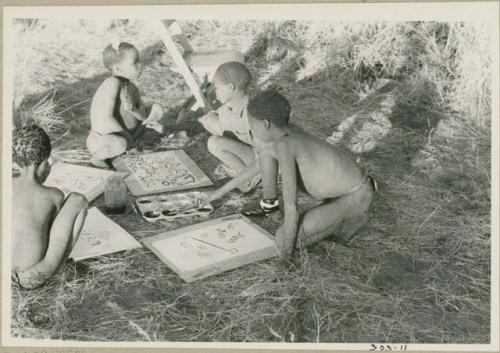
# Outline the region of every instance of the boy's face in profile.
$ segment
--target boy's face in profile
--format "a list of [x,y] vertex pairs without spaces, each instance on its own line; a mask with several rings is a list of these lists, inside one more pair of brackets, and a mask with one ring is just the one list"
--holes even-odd
[[232,97],[235,90],[235,88],[233,84],[223,82],[220,78],[216,75],[213,82],[214,83],[215,91],[216,96],[217,100],[223,104],[227,103]]
[[125,53],[124,58],[120,62],[115,64],[114,69],[115,73],[130,80],[132,80],[138,77],[140,73],[140,68],[141,70],[139,59],[139,52],[135,49],[128,49]]
[[249,113],[247,113],[248,118],[251,131],[251,135],[256,145],[263,142],[270,142],[272,139],[272,137],[269,130],[270,122],[266,120],[261,120],[254,117]]

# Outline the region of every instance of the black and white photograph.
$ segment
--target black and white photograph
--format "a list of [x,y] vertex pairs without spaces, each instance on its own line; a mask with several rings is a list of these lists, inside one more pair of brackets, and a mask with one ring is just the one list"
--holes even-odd
[[444,346],[492,351],[498,347],[498,220],[491,216],[498,208],[498,135],[491,133],[498,125],[498,2],[478,3],[357,5],[241,5],[15,8],[4,8],[2,264],[3,268],[2,341],[17,345],[72,345],[124,343],[151,345],[166,343],[267,343],[277,348],[311,347],[324,348],[349,343],[365,351],[406,351]]

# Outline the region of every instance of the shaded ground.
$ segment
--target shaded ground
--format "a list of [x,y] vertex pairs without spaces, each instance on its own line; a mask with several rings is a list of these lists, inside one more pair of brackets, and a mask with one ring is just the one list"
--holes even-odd
[[[374,199],[370,221],[349,244],[329,239],[296,253],[291,265],[285,265],[273,258],[187,285],[149,251],[143,249],[91,259],[78,263],[70,262],[62,274],[40,290],[28,292],[13,287],[12,333],[23,337],[85,340],[226,341],[472,343],[489,342],[489,257],[478,256],[489,252],[489,190],[478,198],[466,193],[479,189],[472,181],[460,175],[447,175],[448,186],[440,180],[431,180],[410,165],[411,160],[428,139],[427,121],[435,125],[440,118],[435,109],[423,125],[416,115],[429,116],[428,105],[418,98],[411,102],[397,99],[391,116],[392,130],[374,149],[359,156],[371,169],[382,187]],[[292,59],[261,84],[279,89],[291,100],[293,120],[320,138],[327,139],[338,125],[355,112],[374,109],[378,95],[395,94],[404,88],[404,82],[394,81],[390,90],[373,93],[373,97],[360,102],[348,75],[331,69],[299,82],[295,78],[296,65]],[[59,88],[57,95],[61,111],[79,103],[63,113],[69,132],[57,145],[83,147],[89,126],[88,115],[90,98],[103,78],[98,77]],[[141,78],[142,93],[170,107],[181,103],[187,92],[181,85],[174,93],[166,89],[175,77],[164,64],[166,53],[153,46],[147,54],[149,67]],[[138,239],[189,224],[190,220],[151,225],[129,208],[124,215],[110,217]],[[215,167],[220,163],[206,152],[207,134],[196,134],[196,142],[185,150],[217,184]],[[234,191],[215,204],[214,218],[238,212],[243,204],[257,199],[259,193],[243,198]],[[249,66],[257,77],[273,63],[263,64],[262,52],[249,53]],[[272,233],[280,223],[279,214],[256,221]],[[149,131],[144,149],[158,150],[161,136]],[[299,194],[300,210],[316,201]],[[99,207],[103,201],[101,196],[95,203]],[[465,185],[456,186],[457,179]]]

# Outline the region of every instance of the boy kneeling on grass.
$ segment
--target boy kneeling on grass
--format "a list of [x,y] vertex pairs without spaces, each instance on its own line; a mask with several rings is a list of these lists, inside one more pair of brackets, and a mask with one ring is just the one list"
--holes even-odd
[[[212,134],[208,140],[207,145],[209,152],[237,173],[241,172],[248,166],[256,162],[256,153],[250,133],[250,129],[247,114],[248,95],[247,91],[251,80],[251,73],[245,65],[236,61],[222,64],[216,70],[213,81],[217,100],[223,104],[220,108],[203,116],[199,120],[206,130]],[[254,176],[233,187],[237,188],[243,193],[250,193],[261,181],[260,175],[256,174]],[[267,197],[276,199],[276,185],[264,186],[264,193]]]
[[[288,257],[295,247],[306,246],[323,239],[332,234],[347,240],[366,223],[368,210],[376,184],[371,177],[364,175],[354,159],[347,153],[309,134],[297,127],[289,124],[290,106],[285,97],[275,91],[265,91],[252,98],[248,104],[248,118],[255,143],[259,149],[260,166],[279,166],[282,176],[282,191],[284,207],[284,223],[278,230],[275,236],[276,245],[282,257]],[[325,201],[320,205],[313,208],[301,215],[297,214],[296,195],[298,187],[315,198]],[[232,184],[238,183],[259,172],[258,164],[254,163],[234,179],[209,196],[208,201],[212,201],[230,190]],[[278,178],[274,177],[269,183],[276,183]],[[264,171],[262,175],[270,175]]]
[[13,130],[12,150],[13,161],[20,168],[20,175],[13,177],[13,222],[12,245],[12,278],[22,287],[30,289],[39,287],[58,271],[69,255],[79,235],[85,219],[88,203],[83,195],[76,193],[71,193],[65,200],[63,192],[56,188],[46,187],[42,185],[50,173],[50,161],[51,148],[50,139],[41,127],[34,125]]
[[103,65],[110,71],[111,76],[104,81],[96,92],[93,98],[90,111],[91,129],[87,139],[87,147],[92,156],[92,163],[99,167],[108,167],[106,161],[118,156],[134,146],[141,123],[145,126],[156,130],[161,133],[164,129],[158,121],[163,115],[163,109],[161,105],[154,103],[147,119],[143,110],[138,89],[131,81],[137,78],[140,74],[139,51],[132,45],[122,41],[116,49],[109,45],[103,50]]

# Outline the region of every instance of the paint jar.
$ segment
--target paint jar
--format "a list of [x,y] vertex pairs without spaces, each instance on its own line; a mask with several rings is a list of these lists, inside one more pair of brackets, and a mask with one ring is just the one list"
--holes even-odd
[[127,205],[127,187],[124,180],[121,176],[112,176],[107,179],[105,187],[104,194],[104,206],[107,213],[114,214],[120,214],[126,211]]

